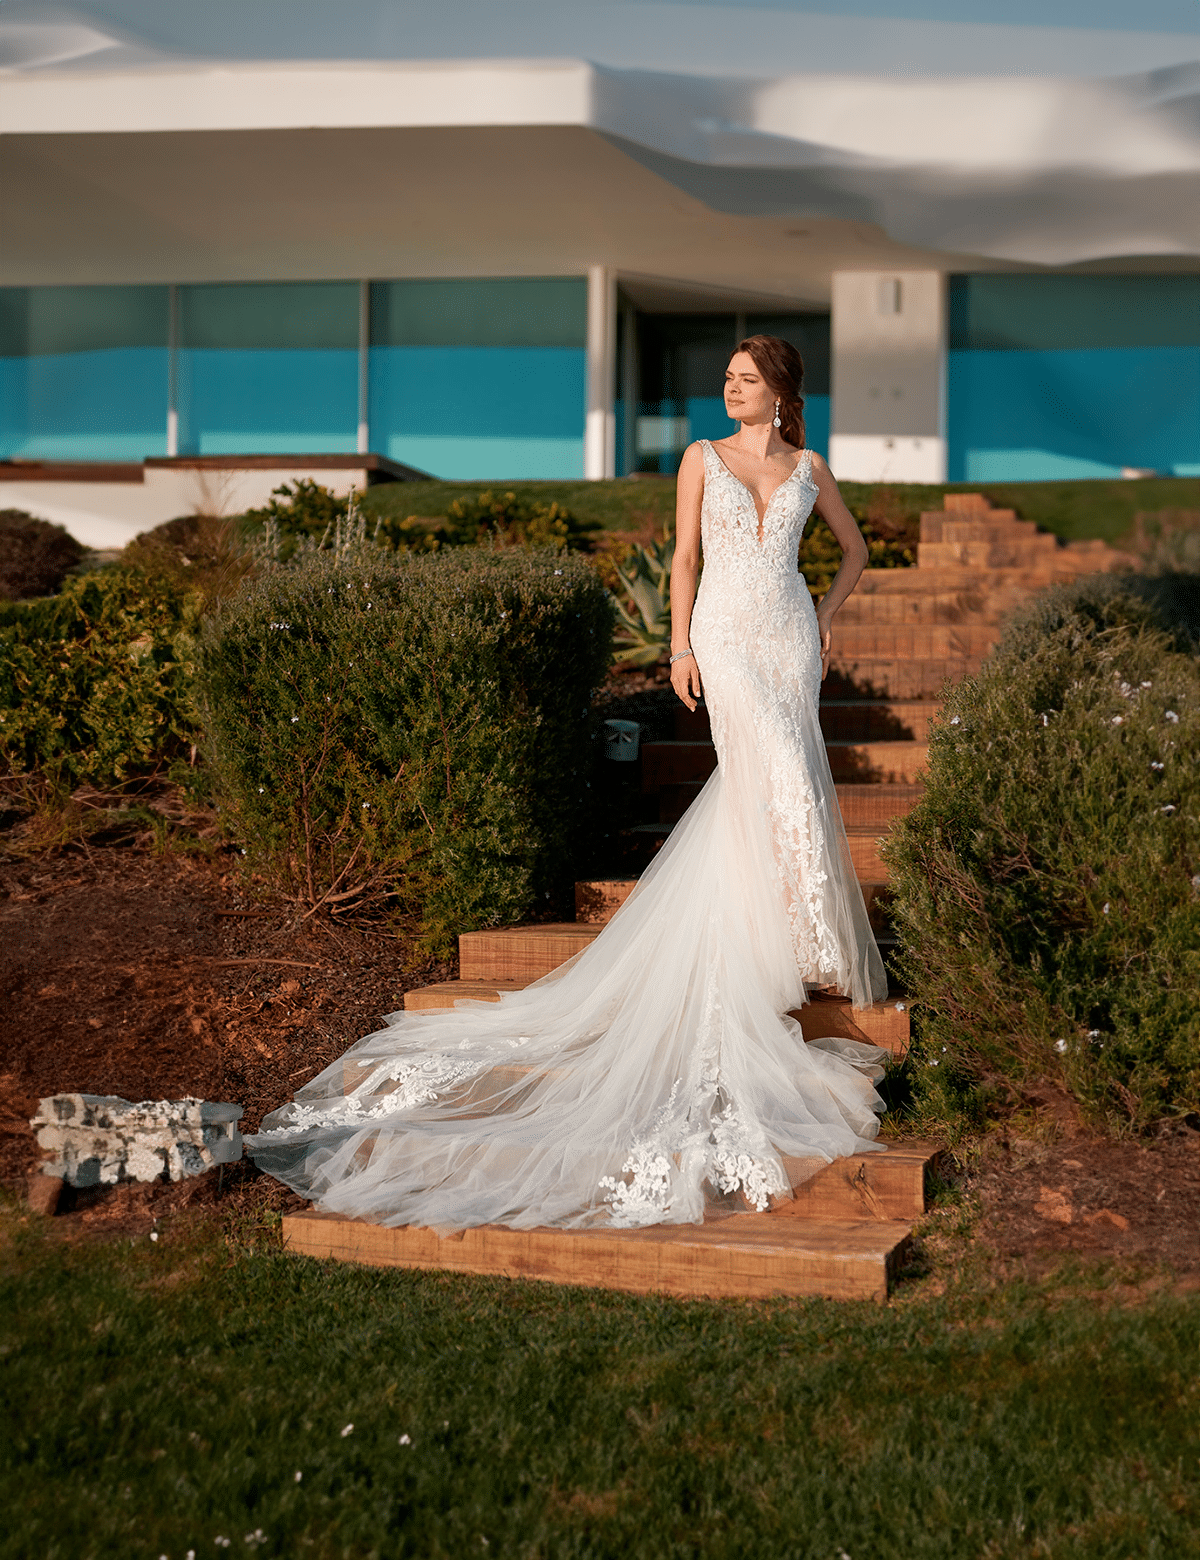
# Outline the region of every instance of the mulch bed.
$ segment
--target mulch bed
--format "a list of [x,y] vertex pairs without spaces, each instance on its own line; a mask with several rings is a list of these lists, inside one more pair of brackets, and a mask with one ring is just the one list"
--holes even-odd
[[[241,1103],[245,1132],[396,1008],[407,990],[455,976],[453,966],[414,961],[411,944],[382,928],[303,921],[295,907],[270,899],[243,878],[232,855],[154,854],[142,844],[91,845],[0,863],[0,1182],[20,1195],[39,1157],[29,1120],[40,1097],[69,1090],[142,1099],[194,1096]],[[1068,1113],[1045,1111],[1043,1140],[995,1134],[962,1181],[982,1209],[975,1239],[1005,1269],[1046,1270],[1065,1256],[1167,1266],[1179,1275],[1200,1274],[1200,1132],[1182,1125],[1148,1141],[1113,1141],[1084,1131]],[[246,1163],[178,1185],[129,1186],[65,1195],[54,1227],[65,1238],[95,1238],[146,1231],[161,1217],[221,1209],[225,1218],[253,1220],[296,1201]]]

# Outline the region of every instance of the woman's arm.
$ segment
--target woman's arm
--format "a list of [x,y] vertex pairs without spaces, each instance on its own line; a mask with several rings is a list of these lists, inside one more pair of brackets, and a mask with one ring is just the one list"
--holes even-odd
[[832,474],[824,460],[814,452],[811,459],[812,473],[819,494],[815,507],[829,526],[842,550],[842,563],[830,587],[818,605],[816,611],[821,638],[822,664],[822,678],[828,673],[831,654],[831,626],[834,615],[855,588],[868,562],[868,549],[855,520],[844,503]]
[[[690,622],[696,593],[699,568],[704,471],[703,455],[698,444],[692,443],[683,455],[677,481],[676,533],[670,583],[671,629],[671,656],[689,649]],[[672,663],[670,671],[672,687],[689,709],[694,710],[701,692],[699,669],[694,656],[686,655]]]

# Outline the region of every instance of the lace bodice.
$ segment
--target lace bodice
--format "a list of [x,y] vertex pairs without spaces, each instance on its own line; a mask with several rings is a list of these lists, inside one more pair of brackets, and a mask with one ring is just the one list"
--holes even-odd
[[798,546],[818,495],[811,471],[811,451],[802,451],[793,472],[772,494],[763,514],[761,541],[757,507],[750,491],[724,463],[709,441],[700,440],[706,472],[701,521],[706,581],[715,577],[722,591],[732,591],[741,598],[740,609],[757,614],[757,609],[782,594],[793,606],[801,592],[808,594],[798,570]]

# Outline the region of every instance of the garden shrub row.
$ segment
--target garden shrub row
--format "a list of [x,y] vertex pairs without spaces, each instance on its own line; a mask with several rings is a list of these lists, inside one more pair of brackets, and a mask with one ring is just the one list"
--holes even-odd
[[1036,1080],[1056,1080],[1097,1124],[1122,1132],[1200,1110],[1200,670],[1185,628],[1168,628],[1160,613],[1195,594],[1198,580],[1158,583],[1095,579],[1048,591],[1015,616],[990,663],[951,691],[932,734],[925,790],[920,804],[894,828],[885,853],[895,894],[894,914],[904,945],[902,971],[923,1024],[914,1070],[918,1114],[941,1120],[977,1116],[993,1103],[1011,1107]]
[[70,789],[84,781],[106,788],[181,757],[195,739],[193,692],[196,603],[166,581],[127,570],[114,569],[66,580],[60,595],[27,602],[0,604],[0,763],[10,775],[36,776],[56,788]]
[[418,920],[428,949],[448,953],[459,930],[517,920],[554,891],[588,816],[590,775],[596,746],[591,700],[609,665],[612,613],[597,574],[577,556],[548,549],[469,548],[401,557],[367,546],[298,555],[291,565],[257,575],[207,619],[200,653],[206,746],[232,830],[255,862],[301,904],[335,909],[383,902]]

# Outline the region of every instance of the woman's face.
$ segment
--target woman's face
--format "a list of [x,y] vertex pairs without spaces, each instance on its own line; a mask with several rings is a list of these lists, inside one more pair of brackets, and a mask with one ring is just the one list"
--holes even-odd
[[730,417],[745,424],[773,422],[775,398],[766,384],[753,359],[748,353],[740,352],[732,357],[726,371],[724,390],[725,407]]

